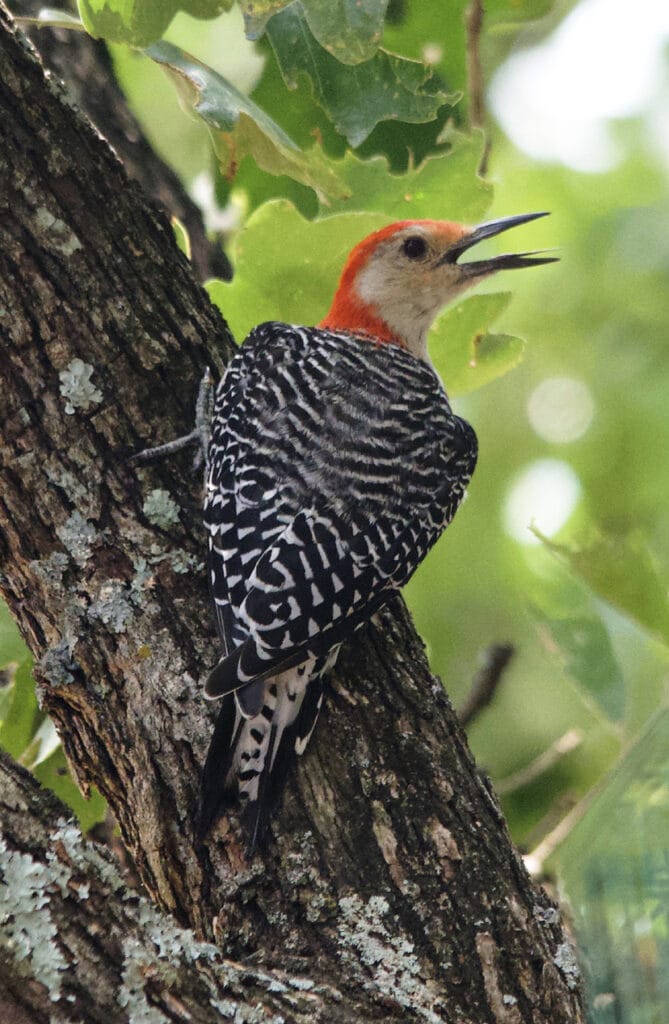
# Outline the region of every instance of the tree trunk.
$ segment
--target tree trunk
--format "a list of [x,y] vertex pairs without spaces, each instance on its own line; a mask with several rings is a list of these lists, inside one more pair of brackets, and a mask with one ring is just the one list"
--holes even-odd
[[[139,182],[148,194],[161,209],[178,218],[185,226],[189,234],[192,267],[200,280],[215,276],[227,278],[231,275],[230,266],[219,242],[207,238],[201,212],[186,192],[178,177],[153,151],[129,107],[113,73],[111,60],[105,43],[83,33],[60,28],[30,27],[27,34],[39,51],[43,64],[65,82],[70,99],[82,110],[109,142],[121,160],[128,175]],[[14,16],[35,17],[44,6],[41,0],[12,0],[11,9]]]
[[[473,763],[463,732],[400,601],[379,615],[343,654],[311,746],[292,776],[267,850],[247,864],[234,816],[224,820],[203,847],[192,841],[198,777],[216,710],[201,699],[200,682],[217,657],[204,573],[199,483],[187,453],[145,469],[128,462],[130,452],[189,431],[196,388],[206,365],[218,373],[232,349],[229,334],[175,246],[168,223],[151,209],[106,145],[65,102],[59,85],[46,81],[35,55],[17,37],[0,5],[0,391],[2,406],[2,461],[0,467],[0,586],[37,661],[40,701],[53,718],[80,785],[96,784],[109,802],[146,891],[157,906],[231,956],[335,992],[323,1021],[407,1020],[551,1024],[582,1021],[576,966],[556,911],[542,890],[531,883],[511,843],[490,785]],[[303,1020],[285,1007],[275,1019]]]

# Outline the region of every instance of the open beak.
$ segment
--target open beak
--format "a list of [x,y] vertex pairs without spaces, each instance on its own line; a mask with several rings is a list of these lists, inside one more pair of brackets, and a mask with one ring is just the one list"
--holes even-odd
[[[449,248],[441,262],[456,263],[461,255],[478,242],[501,233],[511,228],[548,215],[547,211],[508,217],[484,223],[474,228]],[[466,276],[471,277],[481,276],[499,270],[535,266],[559,261],[557,257],[541,255],[544,251],[534,251],[522,253],[501,255],[485,260],[457,264]]]

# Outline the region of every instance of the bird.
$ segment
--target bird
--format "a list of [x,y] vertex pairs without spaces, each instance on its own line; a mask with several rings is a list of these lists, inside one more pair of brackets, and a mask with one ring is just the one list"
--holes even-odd
[[316,327],[266,321],[253,329],[234,356],[216,390],[207,461],[204,519],[208,537],[210,586],[222,654],[205,681],[205,696],[222,702],[201,777],[198,831],[203,839],[225,811],[237,805],[249,859],[264,842],[292,765],[309,743],[323,700],[323,685],[343,643],[401,589],[457,512],[477,461],[477,437],[471,425],[453,413],[447,394],[430,361],[427,344],[428,329],[442,308],[477,282],[502,270],[530,267],[556,261],[540,252],[506,254],[468,263],[460,259],[476,243],[547,214],[531,213],[494,220],[473,227],[441,220],[404,220],[387,225],[358,242],[346,261],[329,312]]

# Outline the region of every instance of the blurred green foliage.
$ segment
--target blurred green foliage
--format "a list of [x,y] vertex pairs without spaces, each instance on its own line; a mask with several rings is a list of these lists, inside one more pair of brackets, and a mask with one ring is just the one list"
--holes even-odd
[[[118,77],[155,147],[189,184],[197,181],[234,260],[236,278],[207,286],[240,340],[254,323],[271,318],[316,322],[325,314],[346,252],[367,232],[391,220],[414,216],[465,220],[551,209],[552,217],[524,227],[519,249],[558,247],[562,262],[495,281],[442,315],[431,342],[432,356],[458,408],[476,427],[481,456],[467,502],[405,591],[436,671],[458,706],[468,692],[481,651],[493,642],[511,641],[518,650],[491,707],[474,721],[469,736],[478,761],[503,785],[505,811],[520,846],[549,853],[569,887],[592,949],[624,919],[635,929],[634,956],[667,964],[666,861],[669,834],[665,707],[669,636],[669,521],[665,509],[669,470],[669,362],[666,354],[669,299],[669,205],[666,198],[667,170],[634,120],[617,125],[620,162],[606,173],[580,173],[559,164],[534,164],[495,129],[488,182],[477,177],[483,138],[467,130],[465,0],[448,0],[438,6],[391,0],[381,40],[382,0],[363,5],[369,17],[356,49],[321,0],[291,6],[277,0],[251,5],[239,0],[249,28],[270,38],[245,40],[238,6],[210,24],[177,15],[165,36],[183,50],[170,53],[183,72],[189,49],[225,80],[207,120],[219,118],[217,149],[226,153],[222,174],[190,96],[189,115],[179,112],[171,85],[147,56],[120,46],[112,48]],[[0,619],[0,664],[15,662],[14,687],[0,692],[1,743],[24,757],[44,723],[29,695],[26,655],[5,619]],[[518,25],[551,11],[551,0],[487,0],[484,57],[488,76],[518,37]],[[604,997],[593,1010],[595,1020],[655,1021],[618,979],[631,969],[615,954],[592,991]],[[257,161],[249,139],[260,124],[246,93],[273,125],[267,132],[286,149]],[[636,869],[656,886],[651,895],[636,893],[638,920],[629,880]],[[39,761],[38,770],[64,786],[53,751]],[[583,739],[560,755],[559,738],[577,727]],[[576,830],[560,830],[560,817],[575,804]],[[598,793],[590,811],[577,802]],[[404,93],[386,77],[391,65]],[[308,178],[314,165],[325,178]],[[219,207],[233,199],[223,220]]]

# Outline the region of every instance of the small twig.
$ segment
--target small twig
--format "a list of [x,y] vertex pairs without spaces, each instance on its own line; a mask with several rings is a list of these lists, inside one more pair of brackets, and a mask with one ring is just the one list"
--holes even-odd
[[561,736],[536,758],[516,772],[497,782],[495,788],[498,795],[505,795],[513,792],[531,783],[551,768],[565,756],[582,744],[584,736],[582,729],[575,728],[568,731]]
[[481,60],[480,45],[484,13],[483,0],[472,0],[465,12],[467,73],[467,83],[469,110],[469,124],[471,129],[481,129],[484,133],[484,147],[478,171],[481,176],[486,175],[490,148],[490,140],[485,130],[486,111],[485,104],[485,85]]
[[513,645],[507,644],[493,644],[484,652],[482,664],[474,678],[470,692],[463,706],[459,712],[459,718],[464,728],[472,721],[477,714],[491,702],[502,677],[504,671],[515,652]]
[[544,872],[544,866],[546,862],[566,839],[577,824],[581,821],[591,804],[598,787],[594,787],[590,792],[565,815],[551,832],[547,834],[539,844],[531,851],[523,856],[523,861],[528,872],[533,878],[541,878]]

